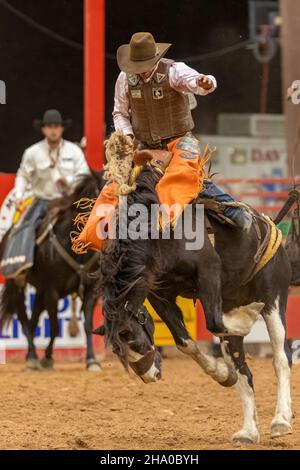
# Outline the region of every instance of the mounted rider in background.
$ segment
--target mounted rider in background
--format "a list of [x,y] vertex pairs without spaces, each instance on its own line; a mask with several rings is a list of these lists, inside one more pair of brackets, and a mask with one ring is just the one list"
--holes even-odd
[[45,138],[27,149],[24,153],[20,167],[17,173],[14,191],[16,208],[19,208],[22,204],[26,188],[30,187],[33,202],[18,222],[10,232],[6,242],[1,262],[1,270],[4,277],[9,278],[17,278],[27,269],[33,266],[36,230],[38,223],[46,213],[50,202],[55,199],[69,194],[75,184],[81,176],[91,174],[83,153],[79,146],[63,139],[64,130],[72,124],[70,120],[64,121],[59,111],[55,110],[47,110],[44,115],[42,121],[35,121],[34,126],[40,130]]

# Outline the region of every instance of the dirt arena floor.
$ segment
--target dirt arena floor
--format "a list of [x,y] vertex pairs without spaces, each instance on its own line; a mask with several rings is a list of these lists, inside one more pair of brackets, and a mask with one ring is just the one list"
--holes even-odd
[[84,364],[58,363],[54,372],[27,372],[23,364],[11,364],[0,366],[0,391],[1,411],[0,424],[1,434],[0,445],[1,449],[174,449],[288,449],[300,449],[300,365],[293,367],[292,390],[295,416],[293,435],[271,440],[269,436],[269,426],[275,406],[276,386],[270,359],[249,359],[249,364],[254,374],[262,444],[245,446],[230,444],[230,436],[239,429],[242,420],[239,401],[234,390],[221,387],[206,376],[194,362],[183,356],[173,354],[163,362],[163,379],[157,384],[145,385],[133,375],[127,375],[116,359],[109,355],[103,364],[103,372],[99,374],[85,371]]

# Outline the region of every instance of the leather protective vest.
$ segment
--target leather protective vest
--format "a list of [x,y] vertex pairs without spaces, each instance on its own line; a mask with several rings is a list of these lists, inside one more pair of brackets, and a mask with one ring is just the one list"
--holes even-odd
[[131,122],[136,139],[151,146],[159,145],[162,140],[182,135],[194,128],[194,124],[190,109],[188,96],[173,89],[169,83],[169,70],[174,61],[166,59],[162,59],[159,63],[157,69],[149,82],[145,83],[139,75],[127,75],[129,90],[129,99],[131,110]]

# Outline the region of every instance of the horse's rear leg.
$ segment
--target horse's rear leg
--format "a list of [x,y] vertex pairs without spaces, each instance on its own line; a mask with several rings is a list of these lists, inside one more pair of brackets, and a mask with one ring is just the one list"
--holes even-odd
[[278,385],[277,394],[277,402],[275,415],[271,423],[271,437],[276,437],[292,433],[291,423],[292,419],[291,398],[290,383],[291,355],[291,351],[287,342],[285,316],[287,297],[287,291],[277,297],[272,307],[263,312],[263,316],[267,326],[273,351],[273,364],[277,378]]
[[257,414],[254,393],[252,375],[245,360],[245,357],[243,345],[243,337],[237,337],[226,337],[221,340],[221,348],[225,360],[233,363],[238,375],[238,380],[236,386],[238,392],[242,403],[244,417],[244,421],[242,429],[233,435],[232,439],[234,442],[251,443],[258,443],[260,438],[257,426]]
[[261,303],[253,303],[249,305],[239,307],[223,313],[222,301],[221,282],[221,269],[222,271],[221,261],[215,250],[211,246],[211,249],[207,249],[201,260],[198,272],[198,296],[202,304],[205,316],[207,329],[217,336],[246,336],[250,332],[253,325],[256,321],[265,304]]
[[27,367],[31,369],[36,369],[36,370],[40,369],[40,364],[34,345],[34,340],[36,328],[37,327],[40,315],[43,310],[43,298],[41,293],[37,292],[35,298],[33,310],[32,315],[29,321],[29,330],[31,342],[33,343],[34,351],[28,354],[27,361]]
[[53,292],[48,292],[45,298],[45,307],[48,312],[49,316],[50,326],[50,341],[45,351],[45,355],[41,362],[41,366],[46,369],[52,369],[54,363],[52,355],[53,353],[53,348],[55,340],[59,333],[58,310],[58,304],[59,298],[57,294]]
[[86,337],[87,345],[87,350],[86,363],[88,371],[97,372],[101,372],[101,365],[96,359],[93,346],[93,316],[95,305],[95,299],[92,292],[86,291],[82,309],[84,313],[85,319],[84,325]]

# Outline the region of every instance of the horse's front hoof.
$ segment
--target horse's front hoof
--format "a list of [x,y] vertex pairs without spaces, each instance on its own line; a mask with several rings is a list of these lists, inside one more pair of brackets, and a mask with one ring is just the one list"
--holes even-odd
[[26,364],[26,368],[29,370],[41,370],[41,367],[39,359],[35,358],[36,359],[27,359]]
[[251,444],[258,444],[260,439],[260,437],[258,431],[255,431],[251,432],[245,429],[243,429],[235,433],[232,437],[232,443]]
[[231,387],[235,385],[237,383],[238,379],[238,375],[235,369],[230,370],[229,368],[229,373],[228,378],[226,381],[220,382],[219,383],[221,386],[226,387]]
[[41,368],[44,370],[53,370],[54,368],[54,360],[51,358],[42,358],[40,362]]
[[290,434],[292,434],[292,428],[291,424],[287,421],[283,419],[282,420],[274,422],[271,425],[271,438],[275,438]]
[[102,372],[102,368],[100,363],[94,359],[92,360],[87,361],[87,371],[92,372],[100,373]]

